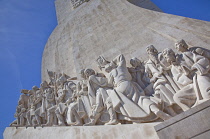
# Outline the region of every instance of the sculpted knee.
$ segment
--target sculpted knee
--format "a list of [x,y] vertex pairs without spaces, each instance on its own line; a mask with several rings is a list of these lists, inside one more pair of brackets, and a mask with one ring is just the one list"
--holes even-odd
[[107,107],[107,109],[108,109],[113,106],[113,104],[110,97],[108,97],[105,103]]

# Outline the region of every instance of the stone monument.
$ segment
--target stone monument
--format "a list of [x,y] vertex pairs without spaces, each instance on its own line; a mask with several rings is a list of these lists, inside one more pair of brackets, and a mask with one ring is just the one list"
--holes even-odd
[[39,87],[33,86],[31,90],[22,89],[15,114],[16,120],[11,123],[10,127],[6,128],[4,134],[4,138],[103,138],[188,138],[197,137],[208,138],[210,126],[199,121],[194,123],[194,126],[201,126],[197,132],[189,132],[183,125],[181,121],[185,122],[185,125],[190,125],[188,118],[199,120],[201,114],[204,121],[209,117],[210,88],[210,50],[208,49],[210,44],[210,23],[208,22],[171,15],[162,13],[161,10],[148,0],[56,0],[56,9],[58,21],[58,25],[50,36],[43,52],[42,67],[42,82]]

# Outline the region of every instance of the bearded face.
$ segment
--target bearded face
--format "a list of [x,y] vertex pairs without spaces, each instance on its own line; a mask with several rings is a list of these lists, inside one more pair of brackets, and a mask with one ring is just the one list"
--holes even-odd
[[159,62],[158,57],[158,52],[156,48],[152,45],[151,45],[147,47],[146,50],[149,56],[149,59],[155,63],[156,64],[160,63]]
[[149,59],[155,63],[156,64],[160,63],[159,62],[158,57],[158,55],[153,53],[154,54],[150,53],[152,54],[149,54]]

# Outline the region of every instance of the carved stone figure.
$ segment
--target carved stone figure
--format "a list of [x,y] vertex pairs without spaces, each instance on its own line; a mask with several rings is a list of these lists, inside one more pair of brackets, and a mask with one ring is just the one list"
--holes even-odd
[[50,80],[49,85],[51,86],[55,86],[56,80],[56,73],[52,71],[49,71],[47,70],[48,75]]
[[184,40],[182,40],[175,43],[175,47],[180,53],[181,51],[181,61],[186,69],[188,69],[191,75],[189,76],[193,76],[193,81],[195,85],[193,86],[196,86],[197,84],[196,91],[197,89],[196,93],[197,99],[196,103],[200,104],[199,103],[209,99],[210,97],[210,72],[209,74],[210,68],[210,64],[208,59],[207,58],[200,55],[194,53],[188,50],[188,46]]
[[65,126],[66,124],[66,116],[67,108],[68,108],[66,104],[66,103],[68,100],[69,99],[73,96],[73,91],[75,88],[75,83],[74,83],[71,81],[67,81],[67,79],[65,75],[63,75],[57,80],[57,84],[59,85],[57,93],[57,97],[55,97],[56,102],[57,106],[56,105],[55,113],[58,119],[58,125],[61,126]]
[[75,126],[83,125],[83,123],[87,123],[89,122],[89,118],[91,113],[91,105],[88,96],[88,90],[87,83],[85,79],[86,78],[84,73],[84,69],[80,71],[80,75],[82,79],[82,80],[77,83],[77,87],[76,91],[73,96],[70,102],[67,103],[73,102],[68,106],[67,119],[67,124],[70,125],[77,125]]
[[44,99],[43,108],[45,112],[46,114],[47,112],[47,123],[44,125],[42,126],[50,126],[55,125],[57,124],[56,117],[55,113],[53,112],[51,112],[55,105],[56,105],[55,100],[55,96],[54,92],[52,88],[47,88],[45,91],[44,96],[43,94]]
[[19,100],[18,101],[18,106],[16,108],[16,112],[14,116],[17,119],[11,123],[11,126],[23,126],[27,124],[27,119],[26,114],[28,107],[28,102],[29,98],[28,94],[29,90],[23,89],[21,91],[22,95],[21,93]]
[[[28,107],[26,114],[27,122],[27,124],[25,125],[30,126],[34,125],[36,124],[32,124],[32,119],[35,118],[34,115],[35,114],[31,115],[31,113],[32,109],[34,114],[34,108],[33,104],[34,100],[35,96],[34,98],[35,94],[35,91],[33,91],[37,88],[34,86],[33,85],[32,90],[27,91],[29,92]],[[37,89],[39,89],[38,86]]]
[[109,125],[119,124],[149,122],[155,121],[159,118],[166,120],[174,116],[181,111],[185,111],[205,101],[210,99],[210,64],[209,59],[210,55],[209,50],[198,47],[189,48],[184,39],[175,43],[175,47],[181,54],[176,55],[172,49],[164,49],[160,54],[152,44],[146,48],[149,58],[147,62],[141,62],[137,57],[130,60],[131,67],[127,69],[125,57],[123,55],[119,55],[111,61],[107,61],[102,55],[96,60],[99,68],[107,73],[97,73],[94,69],[88,68],[80,70],[81,80],[76,84],[72,81],[77,79],[77,77],[71,78],[65,74],[58,73],[51,71],[47,71],[49,76],[50,82],[43,81],[40,85],[40,88],[33,86],[31,90],[22,89],[14,117],[17,118],[9,125],[14,127],[27,126],[25,127],[34,126],[74,126]]
[[145,74],[145,68],[143,64],[138,58],[135,57],[131,59],[130,62],[130,63],[132,66],[133,67],[129,68],[128,69],[132,77],[132,81],[136,82],[144,91],[145,89],[146,88],[148,84],[148,80]]
[[158,108],[156,104],[149,99],[149,97],[145,96],[144,92],[140,92],[138,84],[135,83],[131,81],[133,79],[132,78],[126,66],[126,62],[124,57],[123,55],[119,55],[113,60],[108,64],[105,65],[105,71],[110,74],[109,75],[108,79],[109,79],[108,83],[113,85],[115,87],[114,88],[110,94],[109,92],[109,95],[112,101],[113,105],[113,107],[117,113],[121,114],[123,118],[123,120],[134,121],[145,121],[149,119],[148,117],[152,116],[152,113],[155,114],[162,119],[165,120],[169,119],[171,116],[163,112]]
[[16,109],[16,114],[15,112],[14,117],[17,119],[13,121],[10,125],[11,126],[17,127],[20,126],[24,126],[25,125],[25,121],[24,117],[25,119],[24,115],[26,110],[22,104],[21,104],[17,106]]
[[34,113],[36,120],[37,124],[34,126],[41,126],[42,122],[42,119],[43,121],[45,117],[43,108],[42,105],[43,107],[42,102],[43,98],[43,94],[42,90],[44,90],[42,87],[40,91],[40,89],[35,92],[35,102],[34,100],[33,104],[35,107]]
[[[205,64],[201,61],[192,61],[192,63],[191,67],[196,67],[198,74],[193,74],[192,73],[194,69],[189,67],[189,62],[187,66],[186,63],[186,61],[180,60],[176,58],[175,54],[172,49],[165,49],[163,52],[164,57],[168,60],[167,61],[171,63],[171,70],[173,77],[177,84],[180,88],[180,90],[176,92],[176,94],[174,96],[174,101],[185,111],[194,106],[210,98],[207,98],[209,97],[203,98],[203,96],[208,96],[209,92],[209,85],[208,86],[208,87],[205,85],[209,84],[210,84],[209,80],[208,82],[209,76],[201,75],[199,74],[201,67],[204,71],[205,67]],[[199,58],[201,58],[200,60],[202,60],[202,57],[197,55],[197,56],[193,54],[194,59]],[[202,82],[203,84],[202,86],[200,83],[198,84],[198,82]],[[203,94],[200,92],[202,92],[206,95],[201,95]],[[197,77],[201,76],[203,77],[199,78]],[[207,79],[207,80],[203,80],[203,82],[202,79]],[[204,90],[199,90],[202,88]],[[201,79],[200,81],[197,79]]]
[[91,122],[87,124],[85,124],[86,126],[89,125],[95,125],[98,120],[103,113],[103,112],[106,107],[109,114],[110,120],[105,124],[109,125],[116,124],[118,123],[116,115],[116,113],[113,109],[112,103],[109,96],[107,92],[110,91],[107,78],[96,75],[95,72],[90,72],[94,70],[90,69],[86,69],[84,72],[85,74],[88,78],[88,91],[90,96],[92,96],[94,95],[95,100],[92,106],[93,110],[92,108]]
[[157,97],[157,103],[159,104],[163,103],[161,102],[163,101],[165,105],[164,107],[169,111],[171,115],[176,115],[176,114],[171,107],[174,103],[173,96],[175,93],[175,91],[168,80],[164,74],[164,70],[158,58],[158,55],[161,55],[161,53],[158,54],[158,52],[156,48],[152,45],[151,45],[147,47],[146,50],[149,56],[149,60],[147,61],[145,66],[145,70],[148,74],[150,78],[151,83],[153,83],[153,86],[155,94],[153,95],[156,99]]
[[181,52],[185,52],[189,51],[199,55],[203,56],[209,60],[210,60],[210,50],[200,47],[193,47],[189,48],[189,47],[185,41],[186,40],[180,39],[182,40],[178,40],[175,44],[175,48],[179,51]]

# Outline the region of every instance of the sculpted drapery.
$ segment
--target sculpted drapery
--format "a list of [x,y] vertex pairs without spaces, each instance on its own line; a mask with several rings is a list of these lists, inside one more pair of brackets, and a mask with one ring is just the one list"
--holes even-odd
[[160,53],[153,45],[147,46],[146,51],[149,57],[149,61],[142,62],[137,58],[133,58],[129,61],[132,67],[128,68],[126,62],[124,55],[121,54],[109,62],[102,55],[97,59],[97,63],[100,69],[107,73],[97,73],[95,70],[88,68],[81,70],[81,81],[76,78],[71,78],[65,74],[48,71],[50,82],[43,81],[40,88],[35,86],[30,90],[23,90],[19,100],[15,115],[16,120],[11,123],[11,126],[59,126],[73,126],[110,125],[130,123],[152,122],[160,119],[167,120],[172,116],[176,116],[180,112],[185,111],[205,101],[210,99],[210,74],[209,51],[199,47],[189,49],[184,40],[175,43],[175,47],[181,54],[177,54],[171,49],[165,49]]

